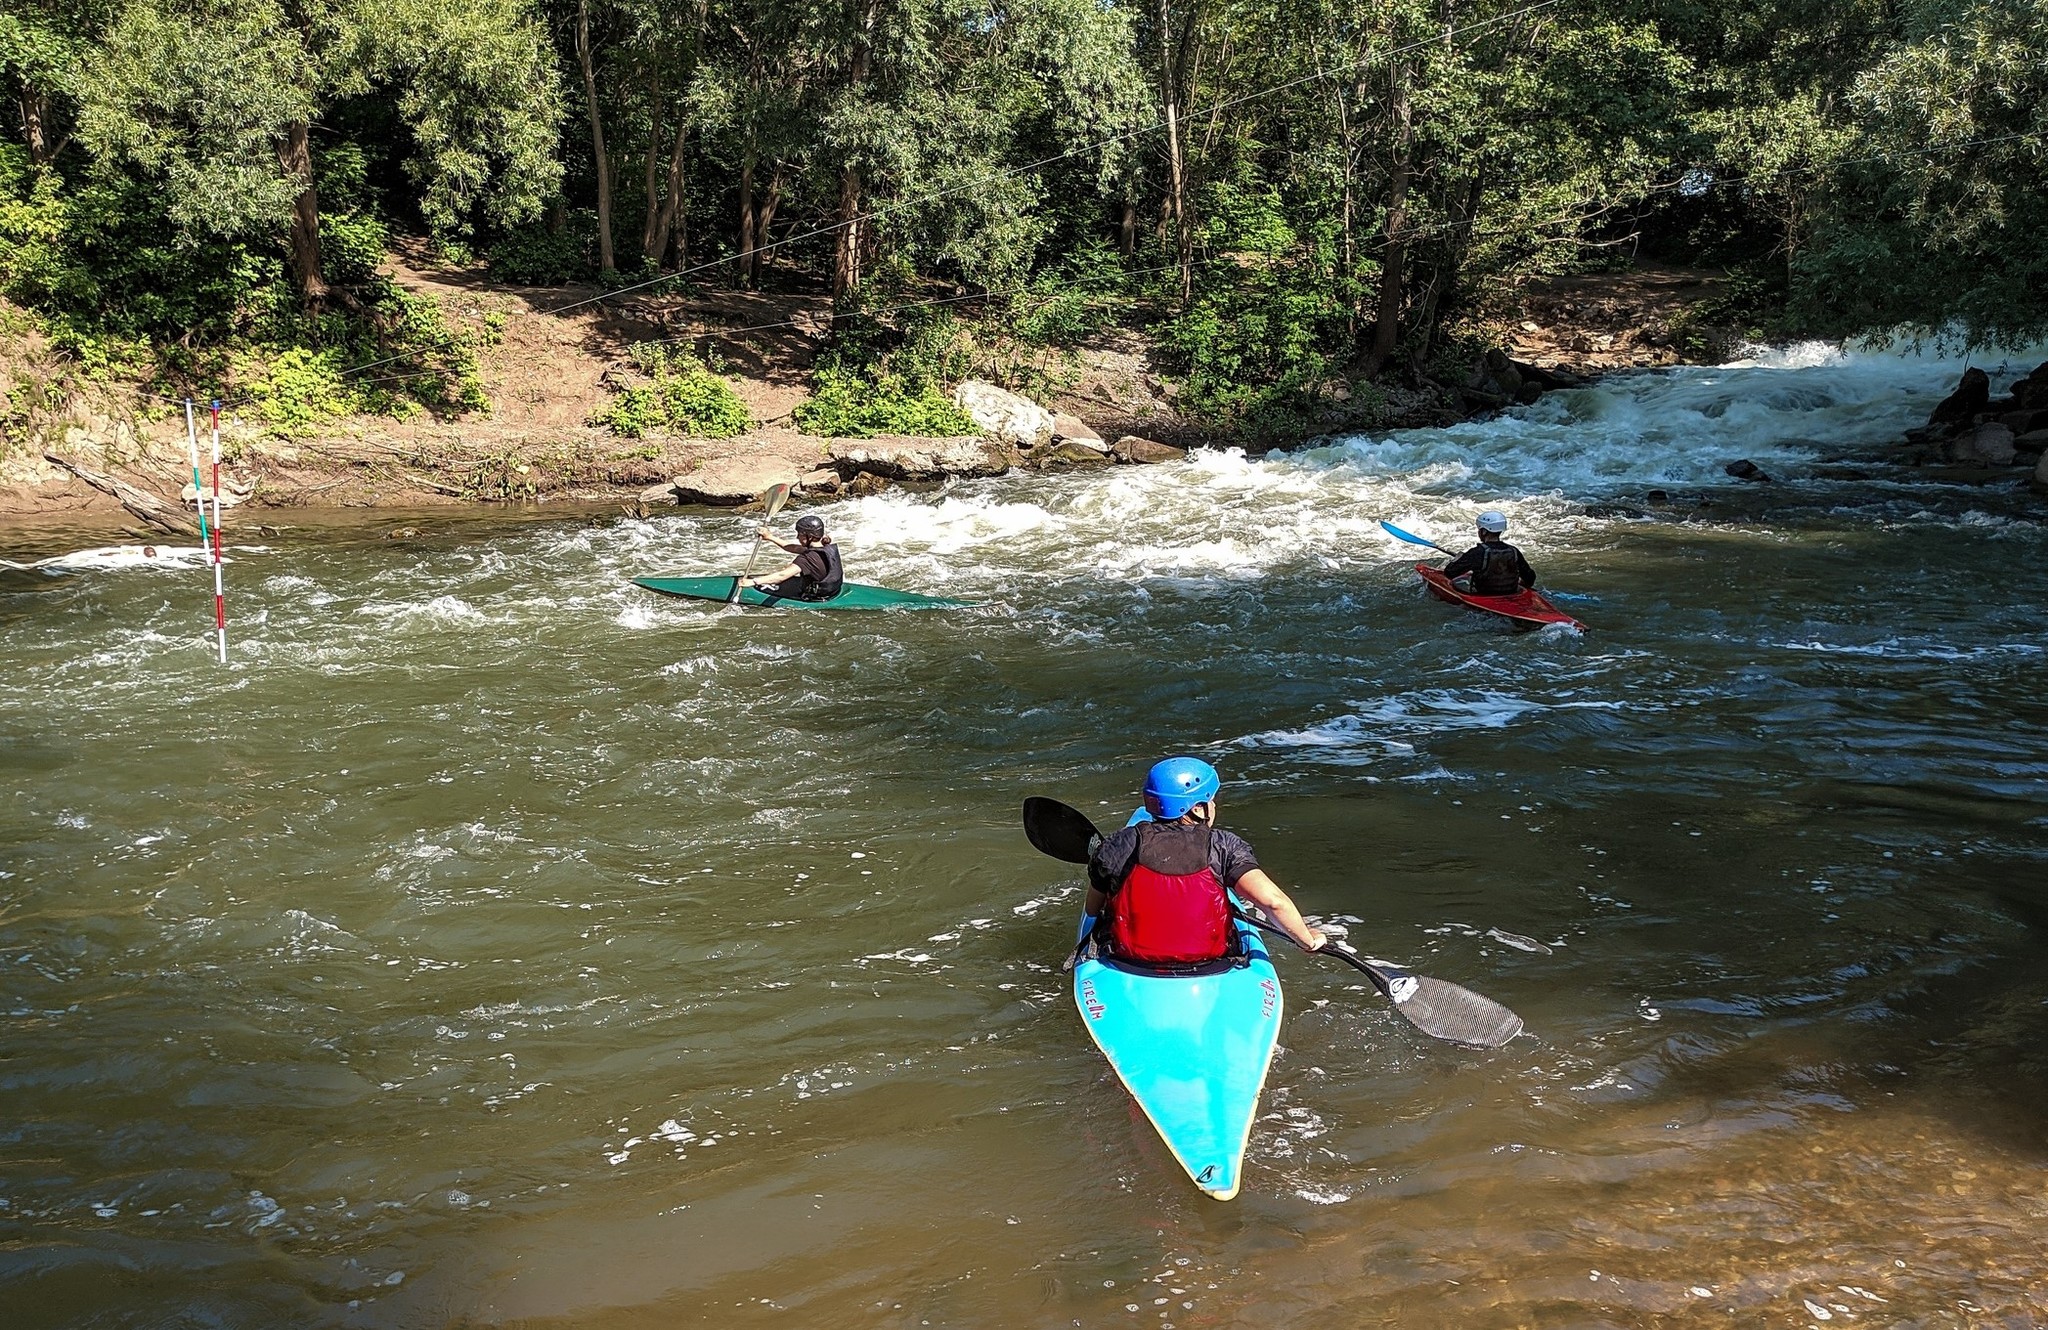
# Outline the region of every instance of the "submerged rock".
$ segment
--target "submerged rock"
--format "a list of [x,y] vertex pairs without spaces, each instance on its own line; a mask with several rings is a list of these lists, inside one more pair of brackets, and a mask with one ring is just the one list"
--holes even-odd
[[2011,466],[2015,456],[2014,432],[2002,423],[1991,422],[1976,425],[1953,438],[1946,445],[1948,460],[1956,464],[1990,467]]

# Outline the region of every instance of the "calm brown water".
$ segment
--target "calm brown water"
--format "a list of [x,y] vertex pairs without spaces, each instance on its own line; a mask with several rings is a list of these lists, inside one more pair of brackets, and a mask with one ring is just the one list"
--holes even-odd
[[[0,1323],[15,1328],[527,1325],[592,1330],[685,1325],[1276,1327],[2030,1326],[2048,1321],[2048,1034],[2044,508],[2019,491],[1818,479],[1818,460],[1921,417],[1955,367],[1785,359],[1621,383],[1540,416],[1276,458],[982,483],[825,509],[857,579],[984,600],[957,614],[731,613],[639,592],[632,575],[731,571],[752,523],[734,515],[303,518],[229,565],[230,665],[211,659],[208,572],[0,573]],[[1195,1194],[1083,1038],[1061,973],[1079,883],[1017,832],[1020,799],[1048,793],[1115,821],[1152,757],[1184,749],[1225,770],[1225,813],[1302,905],[1371,953],[1480,990],[1520,1011],[1530,1033],[1492,1054],[1428,1042],[1334,963],[1283,954],[1288,1020],[1236,1202]],[[1378,517],[1452,541],[1492,503],[1591,634],[1508,636],[1423,597]],[[20,523],[0,531],[0,558],[31,558],[119,536]],[[1656,483],[1715,506],[1647,512],[1609,505]],[[1745,454],[1781,477],[1769,490],[1724,487],[1718,461]]]

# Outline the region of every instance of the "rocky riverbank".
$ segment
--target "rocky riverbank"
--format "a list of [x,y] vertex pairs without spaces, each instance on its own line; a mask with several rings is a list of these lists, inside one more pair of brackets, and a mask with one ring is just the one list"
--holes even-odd
[[2030,470],[2032,486],[2048,494],[2048,361],[2011,385],[2006,393],[1993,397],[1987,372],[1975,367],[1965,370],[1955,391],[1934,408],[1925,426],[1907,431],[1905,442],[1894,451],[1894,461],[1927,469],[1951,480],[1978,481],[1997,479]]
[[[259,510],[551,502],[613,504],[635,513],[677,504],[736,505],[783,481],[816,498],[1007,471],[1154,463],[1181,457],[1189,447],[1247,443],[1179,409],[1177,385],[1159,370],[1144,332],[1117,328],[1071,354],[1034,400],[978,380],[959,385],[954,397],[981,429],[965,437],[824,438],[798,432],[792,422],[829,322],[823,296],[709,291],[574,305],[582,292],[489,286],[471,272],[432,266],[415,253],[392,255],[390,273],[410,290],[436,298],[452,325],[467,320],[499,330],[478,358],[491,410],[452,420],[345,417],[303,437],[287,437],[232,404],[220,416],[223,501]],[[1683,354],[1666,329],[1715,281],[1711,275],[1649,269],[1599,278],[1570,278],[1530,291],[1463,376],[1435,377],[1418,369],[1396,382],[1329,382],[1318,389],[1316,427],[1328,433],[1444,424],[1513,405],[1615,368],[1677,363]],[[189,527],[192,469],[182,407],[107,382],[53,393],[64,366],[29,332],[0,340],[0,384],[17,403],[0,456],[0,513],[131,516],[156,532]],[[589,423],[632,378],[631,347],[659,339],[688,339],[738,391],[756,427],[733,438],[617,437]],[[199,416],[202,454],[211,450],[203,404]]]

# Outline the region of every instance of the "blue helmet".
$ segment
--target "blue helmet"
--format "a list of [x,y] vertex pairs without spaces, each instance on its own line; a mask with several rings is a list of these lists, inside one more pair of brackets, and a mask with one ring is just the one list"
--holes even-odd
[[1220,776],[1209,763],[1193,757],[1175,757],[1158,762],[1149,770],[1144,787],[1144,796],[1157,805],[1156,815],[1170,820],[1181,817],[1190,809],[1215,797],[1220,789]]

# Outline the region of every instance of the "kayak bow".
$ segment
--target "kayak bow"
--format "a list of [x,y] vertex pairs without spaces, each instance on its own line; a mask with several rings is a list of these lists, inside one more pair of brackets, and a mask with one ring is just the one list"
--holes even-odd
[[[1075,999],[1087,1030],[1116,1074],[1199,1189],[1219,1201],[1233,1198],[1240,1189],[1242,1158],[1276,1044],[1284,1007],[1277,973],[1256,929],[1238,922],[1245,964],[1227,960],[1185,972],[1165,972],[1106,958],[1090,949],[1073,969]],[[1147,820],[1142,809],[1131,821]]]

